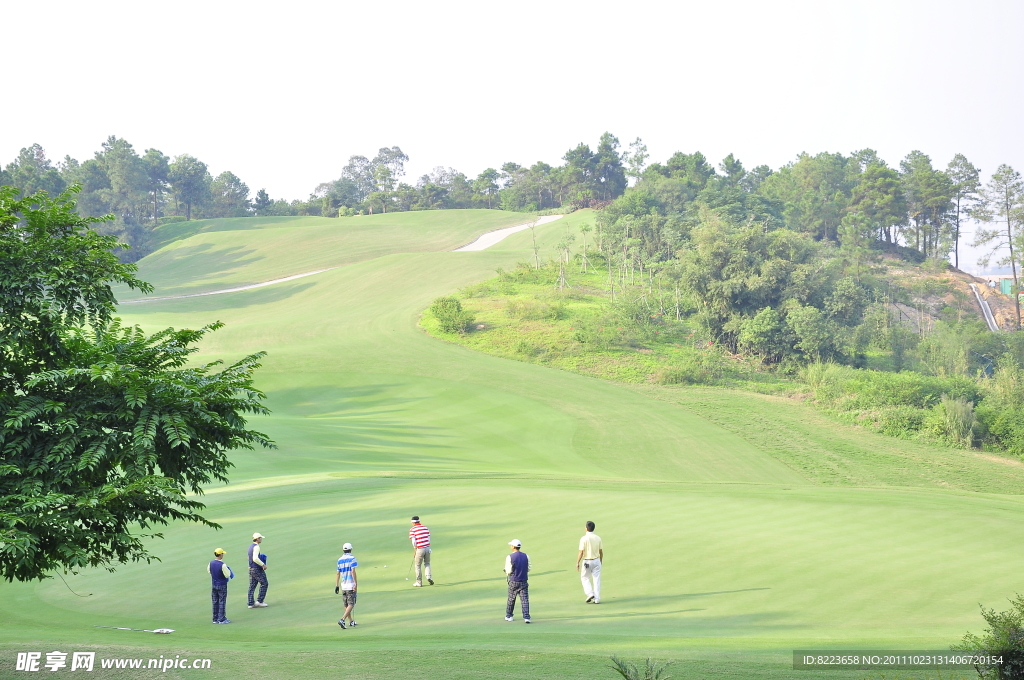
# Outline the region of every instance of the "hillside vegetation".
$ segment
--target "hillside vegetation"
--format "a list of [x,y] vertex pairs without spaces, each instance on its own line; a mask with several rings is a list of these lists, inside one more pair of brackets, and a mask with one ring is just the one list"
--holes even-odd
[[809,399],[835,417],[891,436],[920,439],[951,446],[1024,454],[1024,339],[1017,333],[991,333],[979,319],[978,307],[968,285],[974,278],[943,268],[915,265],[892,256],[866,253],[860,262],[848,260],[842,251],[795,232],[737,225],[707,210],[670,260],[658,262],[631,261],[624,233],[618,244],[603,231],[614,217],[586,210],[559,221],[559,240],[533,252],[527,260],[489,280],[463,288],[455,299],[433,305],[423,321],[426,328],[451,340],[488,353],[628,383],[722,385]]

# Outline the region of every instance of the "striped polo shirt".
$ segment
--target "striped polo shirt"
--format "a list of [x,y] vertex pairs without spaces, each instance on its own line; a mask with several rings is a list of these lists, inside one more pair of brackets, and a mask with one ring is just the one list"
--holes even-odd
[[417,523],[412,526],[409,535],[411,540],[416,549],[430,547],[430,536],[429,529],[424,525]]
[[343,590],[352,590],[355,584],[353,577],[353,568],[359,567],[357,561],[354,555],[350,553],[347,553],[338,559],[337,569],[341,576],[341,586]]

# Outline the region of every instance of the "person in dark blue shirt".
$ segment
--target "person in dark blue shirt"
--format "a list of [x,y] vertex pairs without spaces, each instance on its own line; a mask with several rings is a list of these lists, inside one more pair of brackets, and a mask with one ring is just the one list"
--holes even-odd
[[228,624],[232,622],[226,618],[226,603],[228,583],[232,575],[230,568],[223,562],[224,550],[218,547],[214,552],[214,559],[208,564],[208,569],[212,582],[212,592],[213,624]]
[[529,607],[528,580],[528,573],[531,567],[528,555],[521,551],[522,544],[517,538],[509,543],[512,548],[512,553],[506,557],[505,566],[505,572],[508,578],[508,595],[505,620],[510,622],[514,620],[513,614],[517,596],[520,600],[524,622],[528,624],[531,623]]

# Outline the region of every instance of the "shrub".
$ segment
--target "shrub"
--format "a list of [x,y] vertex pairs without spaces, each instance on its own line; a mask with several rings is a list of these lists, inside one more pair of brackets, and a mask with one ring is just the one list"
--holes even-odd
[[884,409],[878,412],[875,430],[888,436],[907,439],[917,436],[921,430],[928,412],[911,406],[897,406]]
[[1010,600],[1011,609],[1001,612],[981,606],[981,614],[988,625],[984,634],[980,636],[970,633],[965,634],[960,643],[952,646],[953,650],[986,657],[991,656],[1002,657],[1003,664],[980,664],[975,666],[980,678],[996,680],[1024,678],[1024,598],[1018,594],[1015,598]]
[[708,375],[704,372],[696,365],[691,363],[687,363],[682,366],[664,369],[655,374],[655,382],[665,385],[680,384],[703,384],[712,382]]
[[953,398],[943,394],[941,403],[936,408],[942,410],[944,435],[947,441],[963,448],[970,448],[973,444],[976,420],[974,412],[974,403],[962,398]]
[[997,447],[1015,455],[1024,456],[1024,405],[1014,405],[997,402],[990,403],[986,401],[979,405],[976,412],[980,433],[983,440]]
[[456,297],[436,297],[430,308],[431,313],[439,323],[442,332],[464,334],[475,319],[473,315],[463,309],[461,303]]
[[953,398],[943,394],[940,403],[936,404],[929,412],[922,429],[948,444],[961,448],[970,448],[974,442],[976,421],[973,402],[969,402],[961,398]]
[[516,353],[528,356],[534,356],[538,353],[538,349],[536,346],[525,340],[521,339],[516,344],[514,350]]

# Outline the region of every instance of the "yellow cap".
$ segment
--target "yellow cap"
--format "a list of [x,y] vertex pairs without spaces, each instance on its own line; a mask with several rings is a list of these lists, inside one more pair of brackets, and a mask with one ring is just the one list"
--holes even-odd
[[218,548],[214,550],[214,554],[217,555],[221,555],[225,554],[225,550],[221,548]]

